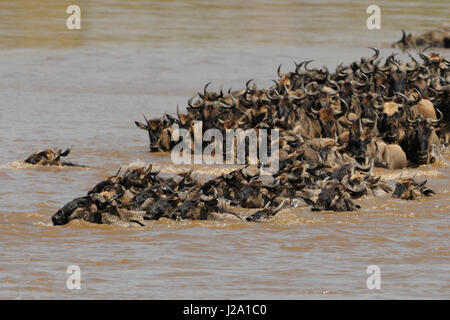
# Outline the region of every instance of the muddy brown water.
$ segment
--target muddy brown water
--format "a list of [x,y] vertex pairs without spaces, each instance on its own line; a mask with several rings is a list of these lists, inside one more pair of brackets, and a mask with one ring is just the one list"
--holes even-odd
[[[450,298],[449,266],[450,153],[443,153],[443,158],[435,165],[396,171],[374,170],[391,184],[401,176],[414,176],[418,179],[428,179],[428,186],[438,193],[435,197],[418,201],[403,201],[388,196],[358,200],[361,211],[341,213],[314,213],[304,206],[283,211],[267,223],[253,224],[230,221],[218,222],[176,222],[165,220],[151,222],[144,228],[125,228],[76,222],[62,227],[52,227],[51,216],[65,203],[83,194],[100,180],[114,173],[122,165],[154,163],[164,172],[173,173],[186,168],[172,165],[169,154],[148,153],[148,135],[134,126],[143,111],[150,117],[174,112],[178,103],[184,110],[188,98],[210,81],[212,89],[242,88],[249,78],[254,78],[258,86],[270,86],[280,62],[284,71],[292,69],[295,61],[315,58],[314,65],[327,65],[332,69],[340,62],[348,63],[372,52],[366,46],[381,46],[384,57],[391,53],[388,43],[398,39],[400,27],[409,30],[427,30],[445,21],[450,15],[447,1],[381,1],[382,30],[369,31],[365,27],[367,1],[250,1],[113,1],[79,2],[82,9],[82,30],[70,32],[65,29],[67,1],[0,1],[0,299],[100,298],[197,299],[271,299]],[[69,160],[90,166],[90,169],[30,167],[20,162],[33,152],[48,147],[65,147],[74,145]],[[82,273],[81,290],[67,290],[68,265],[79,265]],[[378,265],[381,270],[381,290],[369,290],[366,286],[368,265]],[[200,177],[214,176],[227,168],[197,166],[195,172]]]

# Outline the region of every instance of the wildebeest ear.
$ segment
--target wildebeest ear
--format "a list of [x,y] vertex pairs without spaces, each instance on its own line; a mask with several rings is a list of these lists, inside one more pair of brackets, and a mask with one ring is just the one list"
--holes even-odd
[[148,130],[149,129],[148,126],[147,126],[144,124],[140,122],[136,121],[135,122],[136,126],[139,128],[140,128],[144,130]]

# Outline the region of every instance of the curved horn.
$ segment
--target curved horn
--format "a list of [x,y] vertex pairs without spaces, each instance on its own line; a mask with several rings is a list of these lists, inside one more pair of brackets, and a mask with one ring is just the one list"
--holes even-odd
[[68,148],[63,152],[61,153],[60,151],[60,156],[63,157],[67,156],[71,151],[72,150],[72,146],[71,146]]
[[348,109],[348,105],[346,101],[340,97],[339,98],[340,102],[341,100],[341,110],[334,110],[333,112],[335,116],[340,116],[347,113]]
[[429,65],[431,62],[430,58],[425,55],[421,53],[419,53],[420,58],[423,60],[426,65]]
[[367,189],[366,183],[363,181],[364,182],[360,183],[358,187],[351,187],[349,183],[348,182],[344,182],[343,184],[352,197],[356,198],[359,197],[360,197],[366,193]]
[[307,70],[308,72],[315,71],[313,69],[309,69],[307,68],[308,64],[314,61],[315,60],[308,60],[305,64],[304,66],[306,71]]
[[147,117],[146,118],[145,114],[142,114],[147,124],[148,125],[149,125],[149,121]]
[[372,158],[368,166],[364,167],[364,166],[359,165],[359,163],[355,163],[355,168],[360,171],[365,172],[370,172],[373,167],[374,163],[374,161]]
[[211,83],[211,81],[207,83],[204,87],[204,95],[206,98],[207,94],[207,88]]
[[375,53],[369,60],[369,62],[371,62],[375,60],[379,57],[379,53],[380,53],[379,49],[373,47],[369,47],[369,49],[372,49]]
[[364,83],[360,83],[354,80],[351,80],[351,84],[354,85],[358,85],[356,86],[362,87],[368,85],[370,81],[369,77],[363,72],[360,74],[365,78],[365,82]]
[[211,196],[201,195],[200,198],[203,202],[211,202],[217,199],[218,195],[217,189],[213,186],[212,187],[214,194],[215,195]]
[[188,102],[189,107],[194,108],[198,108],[201,106],[197,104],[198,105],[193,105],[193,102],[194,98],[198,95],[195,95],[189,99]]
[[408,109],[407,114],[407,121],[411,124],[415,124],[420,120],[418,116],[415,120],[412,120],[408,117],[410,117],[410,113]]
[[435,108],[439,115],[437,120],[427,119],[430,124],[436,124],[440,122],[443,118],[443,115],[441,111],[437,108]]

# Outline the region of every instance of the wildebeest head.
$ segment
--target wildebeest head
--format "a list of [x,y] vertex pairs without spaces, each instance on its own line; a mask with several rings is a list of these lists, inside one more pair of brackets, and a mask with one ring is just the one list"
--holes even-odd
[[407,179],[402,179],[397,182],[392,197],[408,200],[414,200],[423,195],[428,197],[436,193],[425,186],[427,180],[419,183],[410,178],[405,178]]
[[403,110],[403,105],[400,105],[394,102],[385,102],[383,105],[382,113],[380,117],[379,127],[378,130],[382,137],[386,142],[393,143],[398,141],[399,135],[399,119],[400,115]]
[[364,135],[362,127],[361,119],[357,120],[359,121],[354,121],[352,127],[349,132],[349,138],[346,150],[354,159],[360,163],[362,163],[366,160],[367,154],[367,146],[371,143],[372,139],[372,134]]
[[341,110],[337,110],[334,105],[332,106],[328,105],[327,107],[323,107],[318,111],[311,107],[311,112],[317,117],[320,123],[321,129],[321,136],[325,138],[333,138],[336,132],[336,119],[346,113],[348,109],[347,103],[340,97],[341,105]]
[[71,201],[65,205],[55,213],[52,217],[52,221],[54,225],[64,225],[75,219],[79,219],[94,223],[101,223],[101,214],[97,211],[97,207],[93,199],[89,196],[85,196],[83,197],[77,198]]
[[439,109],[436,109],[440,115],[439,119],[435,120],[429,119],[425,119],[420,115],[414,120],[407,118],[410,128],[407,136],[409,149],[408,152],[408,158],[415,163],[420,164],[425,164],[429,162],[433,163],[436,160],[432,157],[430,157],[431,151],[431,137],[433,130],[432,126],[437,124],[442,118],[442,114]]
[[402,93],[405,91],[406,73],[401,67],[393,68],[389,75],[389,96],[393,96],[395,92],[399,92]]
[[161,119],[156,119],[150,120],[144,115],[143,115],[146,122],[145,124],[141,122],[137,121],[135,121],[136,126],[141,129],[148,131],[150,142],[150,151],[154,152],[159,151],[160,151],[157,145],[158,140],[160,137],[163,128]]

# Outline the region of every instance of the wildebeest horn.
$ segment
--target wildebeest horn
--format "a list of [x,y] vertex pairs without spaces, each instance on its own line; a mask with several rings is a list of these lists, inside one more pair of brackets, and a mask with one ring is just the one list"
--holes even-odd
[[271,93],[265,92],[266,97],[270,99],[272,101],[276,101],[280,99],[280,95],[278,91],[277,90],[277,89],[272,90],[274,91],[276,95],[275,97],[270,94]]
[[411,120],[409,116],[410,116],[410,113],[408,109],[407,112],[407,120],[410,124],[414,124],[420,121],[421,119],[422,118],[423,118],[421,114],[419,114],[419,115],[415,120]]
[[71,151],[72,150],[72,146],[71,146],[64,151],[65,152],[60,153],[60,156],[63,157],[67,156]]
[[272,214],[275,214],[281,210],[285,203],[285,200],[283,200],[278,207],[274,208]]
[[432,125],[434,124],[438,124],[443,118],[443,115],[441,111],[437,108],[435,108],[437,112],[439,115],[437,120],[434,120],[429,118],[428,117],[427,122]]
[[364,83],[360,83],[354,80],[351,80],[351,84],[354,85],[360,86],[360,87],[368,85],[370,81],[369,77],[364,73],[361,73],[361,75],[365,78],[365,82]]
[[400,41],[401,42],[405,42],[406,38],[406,34],[405,30],[402,29],[402,37]]
[[355,163],[355,168],[359,170],[359,171],[366,172],[370,172],[374,164],[374,160],[372,158],[368,166],[365,167],[360,165],[359,163]]
[[217,199],[218,195],[217,189],[213,186],[212,187],[214,194],[215,195],[211,196],[201,195],[200,198],[203,202],[211,202]]
[[195,95],[189,99],[188,102],[189,107],[194,108],[198,108],[200,107],[199,105],[195,105],[195,107],[192,103],[194,99],[197,95]]
[[180,115],[179,104],[177,104],[177,114],[179,121],[180,119]]
[[340,97],[339,96],[339,100],[340,100],[342,104],[341,105],[341,110],[334,110],[333,112],[335,116],[340,116],[347,113],[348,109],[348,105],[346,101]]
[[245,84],[247,91],[249,88],[250,83],[254,80],[253,79],[249,79],[246,83],[246,86]]
[[374,122],[375,121],[367,118],[362,118],[361,120],[364,125],[373,124]]
[[144,115],[146,114],[142,114],[148,126],[149,122],[148,118]]
[[[377,66],[377,68],[383,72],[388,71],[390,68],[390,63],[392,59],[393,61],[394,56],[395,56],[399,53],[393,53],[389,56],[388,57],[385,62],[385,66],[383,67]],[[384,77],[384,74],[383,75]]]
[[317,116],[318,114],[319,116],[320,111],[315,109],[315,108],[311,106],[310,109],[310,110],[313,114]]
[[343,182],[343,183],[345,187],[352,197],[360,197],[366,193],[367,189],[366,183],[363,181],[364,182],[360,183],[358,187],[352,187],[347,181]]
[[281,70],[281,64],[280,64],[277,70],[277,73],[280,78],[282,77]]
[[234,105],[231,106],[221,101],[219,101],[220,107],[227,109],[235,108],[234,107]]
[[211,83],[211,81],[207,83],[204,87],[204,96],[207,96],[207,88]]
[[419,53],[420,58],[424,61],[426,65],[429,65],[431,62],[429,58],[430,57],[428,57],[425,55],[421,53]]
[[418,94],[418,98],[416,99],[411,99],[403,94],[399,92],[394,92],[395,95],[399,96],[403,99],[403,103],[407,102],[409,104],[415,104],[419,102],[422,97],[420,91],[415,88],[414,89]]
[[369,62],[371,62],[377,59],[379,55],[380,52],[379,49],[373,47],[369,47],[369,49],[372,49],[375,53],[369,60]]
[[411,59],[414,63],[414,67],[410,67],[406,69],[409,71],[413,71],[416,70],[419,66],[419,64],[417,60],[408,52],[407,53]]
[[313,69],[309,69],[307,68],[308,64],[314,61],[315,60],[308,60],[307,62],[306,60],[304,67],[305,67],[305,71],[306,70],[309,72],[313,71]]
[[280,184],[280,179],[276,179],[276,180],[271,183],[273,184],[263,184],[263,186],[269,189],[273,189],[279,186]]
[[296,66],[295,72],[298,74],[299,74],[299,71],[302,66],[307,62],[309,61],[307,60],[303,61],[301,63],[297,64],[294,62]]

